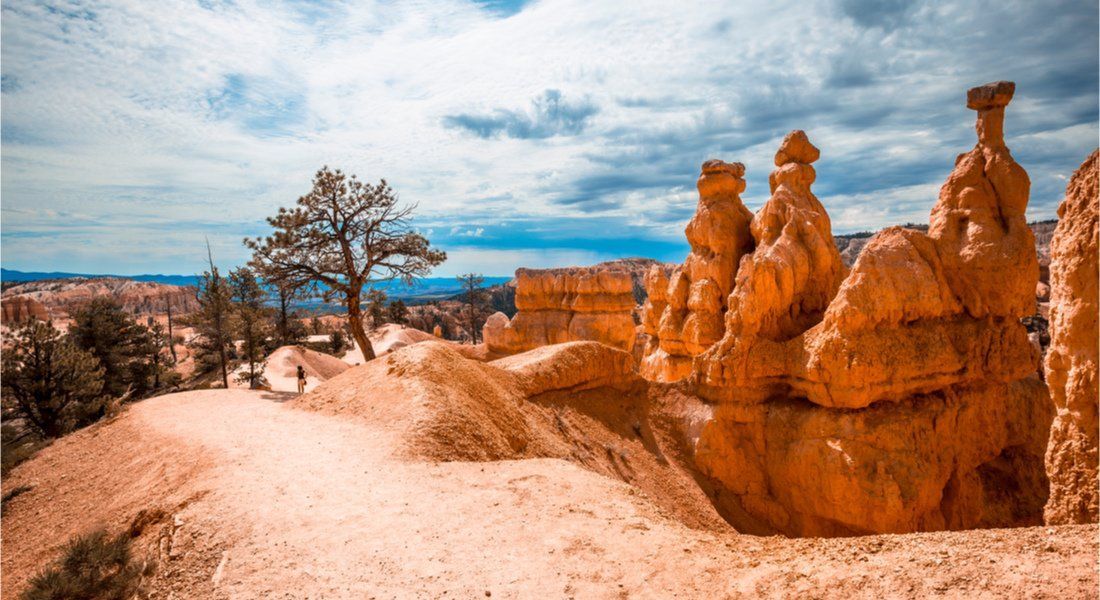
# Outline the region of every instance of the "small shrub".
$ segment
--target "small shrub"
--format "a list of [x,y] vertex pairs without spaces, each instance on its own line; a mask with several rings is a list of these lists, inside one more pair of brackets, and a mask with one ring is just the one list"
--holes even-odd
[[347,339],[342,330],[338,328],[332,331],[329,342],[330,348],[333,355],[339,356],[348,346]]
[[51,600],[74,599],[99,600],[126,600],[138,594],[143,568],[131,557],[130,538],[125,532],[113,537],[101,529],[88,534],[72,537],[64,549],[64,555],[55,563],[31,579],[28,589],[22,595],[23,600]]

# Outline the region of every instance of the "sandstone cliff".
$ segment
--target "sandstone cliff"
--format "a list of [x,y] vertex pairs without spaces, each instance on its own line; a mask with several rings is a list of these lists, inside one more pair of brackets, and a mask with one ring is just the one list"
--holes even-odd
[[1098,349],[1098,313],[1100,309],[1098,294],[1098,186],[1100,182],[1100,150],[1091,154],[1073,176],[1058,212],[1060,218],[1051,243],[1050,281],[1051,289],[1050,347],[1045,362],[1045,372],[1056,413],[1047,450],[1046,460],[1051,489],[1045,515],[1047,522],[1054,524],[1096,522],[1098,518],[1098,483],[1097,472],[1099,368]]
[[45,306],[36,300],[28,296],[18,295],[5,296],[0,304],[2,311],[1,323],[8,325],[13,325],[24,322],[30,319],[37,319],[43,321],[49,320],[50,316]]
[[150,282],[141,282],[128,279],[104,277],[100,278],[76,278],[60,280],[46,280],[23,283],[11,287],[4,291],[3,297],[24,296],[32,299],[45,306],[52,318],[65,318],[96,296],[109,296],[118,301],[126,312],[136,316],[147,316],[165,313],[167,304],[171,302],[173,314],[185,314],[198,309],[193,288]]
[[631,274],[625,270],[609,270],[597,267],[576,267],[559,269],[518,269],[515,276],[517,313],[510,321],[502,312],[490,316],[483,329],[483,339],[490,352],[501,354],[513,354],[541,346],[574,341],[596,341],[630,352],[635,340],[635,326],[633,312],[635,306]]
[[1038,357],[1018,319],[1034,313],[1038,269],[1032,234],[1024,221],[1028,192],[1028,176],[1012,159],[1001,134],[1004,110],[1015,88],[1003,81],[969,91],[968,106],[978,112],[978,144],[959,158],[933,209],[928,233],[896,227],[884,230],[869,241],[848,274],[840,261],[823,208],[809,190],[817,151],[799,131],[787,137],[777,154],[772,197],[753,219],[754,251],[742,261],[728,305],[724,337],[695,359],[691,385],[715,405],[714,418],[704,427],[696,448],[696,463],[720,490],[717,501],[731,520],[742,529],[798,535],[833,535],[1037,524],[1047,486],[1042,458],[1050,415],[1046,389],[1035,373]]

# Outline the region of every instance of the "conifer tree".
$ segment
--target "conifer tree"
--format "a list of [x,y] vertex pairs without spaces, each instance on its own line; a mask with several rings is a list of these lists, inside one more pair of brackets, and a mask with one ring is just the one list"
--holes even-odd
[[458,276],[457,278],[462,287],[465,305],[464,310],[472,344],[476,344],[478,340],[478,322],[483,319],[484,308],[487,298],[486,292],[482,287],[484,283],[484,277],[479,274],[469,273]]
[[76,345],[94,356],[103,370],[104,394],[118,398],[127,396],[142,397],[152,389],[154,369],[150,363],[150,333],[146,327],[134,321],[112,297],[97,296],[74,313],[74,322],[68,334]]
[[368,292],[367,301],[367,311],[370,321],[372,330],[382,325],[386,322],[387,310],[386,304],[387,296],[382,290],[373,289]]
[[265,305],[266,295],[253,271],[247,267],[239,267],[231,272],[229,278],[232,295],[237,337],[242,340],[243,359],[246,361],[248,369],[237,378],[240,382],[249,384],[250,389],[257,389],[264,384],[263,376],[266,344],[269,334],[268,320],[271,310]]
[[231,333],[232,291],[227,280],[221,276],[210,255],[208,246],[209,269],[199,276],[196,295],[200,309],[193,316],[194,327],[197,334],[196,343],[200,356],[207,360],[212,357],[217,360],[217,365],[220,369],[223,386],[228,389],[228,360],[234,348]]
[[366,361],[376,357],[364,328],[361,302],[363,287],[373,281],[402,280],[406,282],[425,276],[447,258],[445,253],[432,247],[425,237],[411,229],[409,222],[414,206],[399,207],[395,193],[384,179],[373,185],[325,166],[315,174],[312,191],[297,200],[297,205],[291,209],[282,208],[267,221],[276,231],[267,238],[245,239],[245,245],[253,251],[253,264],[272,282],[306,282],[320,288],[326,300],[340,296],[348,312],[349,328]]
[[50,323],[30,320],[19,328],[9,339],[3,352],[0,370],[0,392],[5,422],[12,417],[21,419],[32,429],[44,438],[58,437],[99,417],[105,404],[103,372],[93,354],[79,348]]

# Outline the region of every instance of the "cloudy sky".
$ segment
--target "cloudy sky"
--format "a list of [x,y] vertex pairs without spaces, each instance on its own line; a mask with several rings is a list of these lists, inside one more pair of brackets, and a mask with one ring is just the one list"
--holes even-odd
[[229,265],[246,259],[241,237],[266,233],[265,218],[307,191],[313,172],[326,163],[371,180],[385,177],[405,201],[418,203],[417,226],[451,256],[438,275],[474,271],[503,276],[518,266],[578,265],[626,255],[681,261],[687,250],[682,231],[698,199],[693,185],[701,162],[712,157],[747,164],[746,204],[754,210],[768,198],[767,177],[777,143],[790,129],[803,128],[822,151],[815,188],[839,233],[924,221],[956,156],[974,145],[973,114],[963,105],[967,87],[1003,78],[1018,82],[1006,125],[1008,144],[1032,178],[1031,218],[1052,218],[1069,174],[1097,144],[1097,0],[924,2],[853,0],[739,2],[532,0],[347,2],[215,0],[136,2],[2,1],[2,263],[5,268],[103,273],[191,273],[201,268],[207,236],[220,262]]

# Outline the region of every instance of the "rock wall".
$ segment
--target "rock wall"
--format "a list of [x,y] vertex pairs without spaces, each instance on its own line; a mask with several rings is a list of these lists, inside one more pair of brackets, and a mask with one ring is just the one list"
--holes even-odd
[[515,273],[517,314],[510,320],[501,312],[490,316],[483,328],[483,339],[490,352],[501,354],[515,354],[541,346],[576,341],[596,341],[628,352],[632,351],[635,339],[634,298],[631,275],[628,271],[593,267],[576,267],[559,269],[518,269]]
[[697,210],[685,231],[692,250],[683,264],[670,270],[662,265],[653,265],[646,278],[647,301],[643,311],[642,324],[649,337],[640,370],[648,378],[659,381],[677,381],[690,373],[693,358],[723,337],[727,303],[741,257],[752,251],[754,243],[750,228],[752,214],[743,204],[738,194],[745,190],[744,164],[710,160],[703,164],[697,186],[700,197]]
[[879,232],[865,247],[849,273],[841,262],[824,209],[810,191],[818,152],[800,131],[787,136],[776,156],[771,198],[751,221],[756,249],[742,260],[728,304],[724,337],[695,359],[690,384],[715,406],[714,418],[704,427],[696,448],[696,464],[720,489],[716,503],[740,530],[798,535],[835,535],[1039,524],[1047,493],[1043,455],[1051,414],[1046,388],[1036,375],[1038,357],[1019,318],[1033,314],[1038,271],[1032,235],[1024,220],[1029,184],[1026,173],[1013,161],[1001,134],[1004,111],[1015,86],[1001,82],[969,90],[968,106],[978,112],[978,144],[959,158],[932,211],[929,233],[896,227]]
[[0,311],[2,315],[0,322],[6,325],[13,325],[25,322],[30,319],[35,319],[43,321],[49,320],[50,316],[45,306],[29,296],[15,295],[3,298],[0,304]]
[[1046,461],[1050,484],[1050,498],[1045,509],[1046,522],[1053,524],[1097,522],[1098,518],[1098,399],[1099,395],[1098,318],[1100,303],[1098,296],[1098,186],[1100,182],[1100,151],[1091,154],[1073,176],[1058,212],[1060,218],[1051,242],[1050,282],[1051,290],[1050,345],[1044,366],[1050,393],[1056,412],[1047,450]]
[[43,304],[54,318],[65,318],[96,296],[109,296],[118,301],[125,311],[135,316],[144,316],[165,314],[167,304],[171,303],[174,315],[187,314],[198,309],[194,288],[149,282],[142,282],[120,278],[73,278],[62,280],[46,280],[23,283],[6,290],[3,296],[23,295]]

